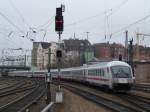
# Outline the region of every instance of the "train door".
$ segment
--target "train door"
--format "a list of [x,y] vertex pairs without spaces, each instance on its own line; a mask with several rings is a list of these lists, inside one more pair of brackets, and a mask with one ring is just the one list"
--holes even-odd
[[84,69],[84,81],[87,81],[88,71],[88,69]]
[[86,69],[82,69],[82,81],[85,81],[86,76],[85,78],[86,71],[84,70]]
[[112,75],[110,67],[107,67],[107,75],[108,83],[107,83],[110,89],[111,87],[112,89],[113,84],[112,86]]

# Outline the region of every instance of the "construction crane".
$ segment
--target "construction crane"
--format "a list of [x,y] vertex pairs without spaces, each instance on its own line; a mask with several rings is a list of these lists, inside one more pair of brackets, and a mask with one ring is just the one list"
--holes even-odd
[[140,36],[150,36],[150,34],[140,33],[137,32],[136,35],[137,41],[136,52],[136,56],[137,60],[140,60],[140,52],[139,48],[140,40],[139,42]]

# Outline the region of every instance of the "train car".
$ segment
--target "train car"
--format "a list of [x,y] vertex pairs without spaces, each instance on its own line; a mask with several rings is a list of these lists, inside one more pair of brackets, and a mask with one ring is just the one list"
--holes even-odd
[[96,85],[105,86],[115,91],[126,91],[130,90],[133,82],[133,75],[131,67],[127,63],[119,61],[112,61],[110,62],[105,62],[90,66],[91,67],[88,67],[87,79],[86,79],[88,82],[96,84]]
[[108,62],[104,62],[92,65],[90,65],[79,67],[67,69],[64,69],[60,72],[63,74],[62,77],[64,79],[68,79],[83,82],[87,82],[94,85],[98,86],[102,86],[110,89],[116,91],[129,91],[131,88],[133,81],[133,76],[131,67],[127,63],[119,61],[112,61]]
[[[80,82],[89,83],[93,85],[106,87],[114,91],[129,91],[131,88],[133,81],[133,75],[131,67],[127,63],[120,61],[112,61],[108,62],[103,62],[96,64],[83,66],[70,68],[61,69],[60,76],[60,78],[64,80],[68,80],[72,81],[72,80]],[[37,70],[35,71],[16,71],[9,73],[11,77],[12,76],[17,76],[36,77],[46,77],[47,70]],[[57,69],[52,69],[51,72],[52,79],[57,79],[59,75]]]
[[113,84],[109,87],[111,87],[115,90],[130,90],[133,83],[133,74],[131,66],[124,62],[119,62],[120,61],[116,62],[112,62],[107,65],[111,67],[110,68],[112,77],[111,83]]

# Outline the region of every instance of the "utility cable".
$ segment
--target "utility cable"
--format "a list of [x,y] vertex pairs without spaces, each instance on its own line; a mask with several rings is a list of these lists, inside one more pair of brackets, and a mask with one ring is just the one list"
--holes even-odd
[[16,11],[21,18],[24,24],[25,23],[30,29],[31,27],[28,23],[24,18],[20,11],[18,9],[14,4],[12,0],[8,0],[13,9]]
[[6,21],[18,30],[23,33],[25,33],[16,25],[8,18],[1,12],[0,11],[0,16],[1,16],[6,20],[8,20]]
[[0,32],[2,34],[8,38],[3,38],[6,39],[8,42],[9,40],[11,44],[16,47],[20,46],[18,43],[12,40],[10,40],[11,38],[7,36],[9,35],[4,34],[6,33]]
[[[33,33],[37,33],[36,32],[29,24],[25,19],[21,13],[15,5],[12,0],[8,0],[13,9],[15,10],[22,20],[22,22],[26,24]],[[29,38],[27,39],[31,40],[31,38],[26,36],[26,38]],[[27,34],[26,35],[29,33],[27,31]]]
[[55,13],[50,19],[43,24],[36,27],[35,29],[40,29],[41,28],[42,30],[42,27],[46,26],[52,23],[53,19],[54,21]]
[[110,9],[110,14],[107,15],[110,16],[116,12],[120,10],[119,9],[125,5],[129,0],[125,0],[122,2],[117,6],[115,7],[117,8],[114,8]]
[[[16,25],[8,18],[1,12],[0,11],[0,16],[2,16],[6,21],[7,19],[7,22],[17,29],[17,30],[23,34],[22,38],[23,37],[26,37],[23,35],[26,35],[24,31],[23,31]],[[31,41],[33,40],[30,38],[26,38],[29,39]]]
[[113,32],[112,35],[113,35],[122,31],[126,30],[126,29],[135,25],[139,23],[144,20],[148,19],[150,16],[150,14],[146,16],[128,25],[122,28],[117,31]]
[[[126,2],[128,2],[128,0],[124,0],[123,2],[121,2],[122,3],[114,7],[114,8],[111,8],[107,10],[108,11],[101,12],[93,16],[88,17],[69,24],[66,24],[65,27],[69,27],[75,24],[78,24],[84,22],[84,21],[88,21],[88,20],[98,17],[98,16],[103,16],[103,15],[105,16],[106,14],[107,16],[112,15],[114,12],[118,11],[118,9],[120,9],[123,5],[125,5]],[[113,11],[113,12],[112,11]],[[107,14],[108,14],[108,15]]]

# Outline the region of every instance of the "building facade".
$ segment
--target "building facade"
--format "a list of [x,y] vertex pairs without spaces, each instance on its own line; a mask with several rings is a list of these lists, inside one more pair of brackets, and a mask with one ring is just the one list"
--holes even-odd
[[[63,39],[65,48],[66,56],[66,61],[67,61],[69,65],[67,66],[77,66],[82,65],[86,63],[94,57],[94,52],[93,48],[91,44],[88,40],[84,39],[86,40],[81,40],[76,38],[72,39],[73,38],[65,40],[64,41]],[[72,63],[69,63],[70,62]]]
[[55,66],[56,66],[56,51],[58,47],[58,44],[55,42],[47,43],[49,42],[36,42],[34,43],[33,43],[32,58],[32,66],[33,66],[39,69],[46,69],[48,64],[48,52],[50,48],[50,62],[52,67]]
[[124,56],[124,52],[125,50],[123,45],[115,43],[112,44],[108,43],[98,43],[93,45],[94,49],[94,56],[97,58],[112,59],[118,59],[120,54],[121,56],[122,54],[122,58],[124,58],[125,54]]

